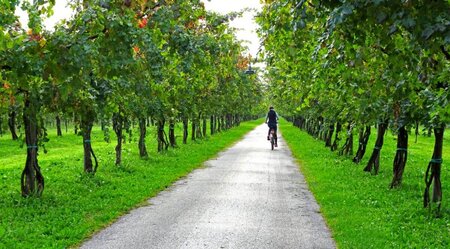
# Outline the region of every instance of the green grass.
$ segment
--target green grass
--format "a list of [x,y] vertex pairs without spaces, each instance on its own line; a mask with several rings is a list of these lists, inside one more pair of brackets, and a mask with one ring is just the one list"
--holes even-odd
[[[373,128],[366,154],[364,160],[358,165],[351,162],[351,158],[339,156],[323,146],[324,142],[314,138],[283,120],[280,125],[280,130],[297,160],[310,188],[319,204],[326,221],[330,228],[339,248],[450,248],[450,209],[449,205],[450,181],[450,171],[445,160],[450,158],[448,147],[444,148],[444,163],[442,167],[443,201],[441,209],[441,217],[437,218],[429,210],[422,207],[422,197],[424,189],[424,177],[425,171],[432,154],[434,138],[421,136],[415,144],[414,137],[410,138],[407,163],[404,174],[402,186],[394,190],[389,189],[389,184],[392,178],[392,166],[396,145],[395,137],[390,133],[385,137],[385,144],[381,152],[380,167],[379,175],[375,176],[362,171],[372,151],[377,132]],[[448,146],[450,139],[448,131],[444,141],[444,146]]]
[[[39,154],[39,161],[45,180],[45,190],[41,198],[22,198],[20,194],[20,175],[25,162],[26,150],[19,148],[20,142],[13,142],[9,136],[0,137],[0,248],[62,248],[76,246],[95,232],[103,228],[134,207],[145,205],[145,201],[194,169],[200,167],[204,161],[213,157],[219,152],[241,138],[246,133],[263,121],[261,120],[243,123],[238,127],[195,142],[191,142],[176,149],[170,149],[163,154],[156,153],[155,133],[153,128],[147,138],[147,144],[150,154],[147,160],[140,159],[138,155],[136,135],[131,143],[125,144],[123,148],[123,163],[120,167],[114,166],[115,152],[115,140],[109,144],[103,141],[103,134],[98,128],[93,131],[92,144],[100,164],[97,174],[93,177],[82,173],[83,169],[82,148],[82,137],[64,133],[63,137],[50,136],[50,141],[47,145],[48,154]],[[55,134],[55,130],[50,130],[49,134]],[[177,142],[182,143],[180,136]]]

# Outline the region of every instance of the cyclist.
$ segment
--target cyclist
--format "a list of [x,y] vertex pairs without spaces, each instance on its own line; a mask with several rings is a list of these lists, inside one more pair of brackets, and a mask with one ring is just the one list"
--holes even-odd
[[276,148],[277,146],[277,127],[278,115],[274,109],[273,106],[270,106],[269,111],[267,114],[265,121],[266,124],[268,124],[269,128],[267,139],[268,140],[270,140],[269,136],[270,134],[270,130],[272,129],[274,130],[275,146]]

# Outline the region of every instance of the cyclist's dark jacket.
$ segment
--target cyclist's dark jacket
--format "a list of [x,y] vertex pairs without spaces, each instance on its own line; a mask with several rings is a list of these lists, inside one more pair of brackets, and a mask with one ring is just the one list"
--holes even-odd
[[276,126],[278,117],[277,113],[273,110],[269,110],[268,115],[267,113],[266,121],[268,118],[268,125],[269,127]]

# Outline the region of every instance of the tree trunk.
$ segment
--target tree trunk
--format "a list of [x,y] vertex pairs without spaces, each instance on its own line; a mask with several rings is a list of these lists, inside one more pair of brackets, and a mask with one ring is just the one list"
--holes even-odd
[[147,129],[146,131],[146,119],[144,118],[140,118],[139,121],[139,126],[140,134],[138,146],[139,148],[139,153],[141,158],[148,158],[148,153],[146,147],[145,141]]
[[336,127],[335,138],[333,143],[331,147],[331,151],[336,151],[338,147],[340,139],[340,136],[339,136],[342,129],[342,125],[338,122],[337,121]]
[[227,129],[225,120],[225,116],[221,116],[221,120],[222,130],[226,130]]
[[334,130],[334,124],[331,124],[329,127],[328,133],[326,138],[325,145],[327,147],[331,147],[332,145],[332,137]]
[[78,124],[78,119],[77,115],[74,114],[73,118],[74,128],[74,134],[77,135],[78,135],[78,127],[77,122]]
[[407,160],[407,155],[408,137],[408,133],[404,125],[399,130],[397,142],[397,150],[395,158],[393,164],[393,177],[392,181],[390,185],[390,188],[398,187],[401,183],[404,170]]
[[319,131],[318,138],[319,139],[323,141],[326,141],[326,130],[322,122],[320,120],[318,126]]
[[317,119],[315,119],[314,126],[314,137],[320,139],[321,126],[321,122]]
[[360,129],[359,136],[359,142],[358,149],[354,158],[353,157],[353,162],[358,163],[361,161],[366,151],[367,144],[370,136],[371,128],[370,126],[366,126],[365,129],[363,128]]
[[187,143],[188,133],[188,118],[184,117],[186,118],[183,118],[183,144],[186,144]]
[[353,126],[350,124],[348,124],[347,129],[347,136],[345,144],[344,144],[339,153],[339,155],[347,155],[345,156],[352,155],[353,153]]
[[122,146],[124,135],[123,137],[124,118],[122,114],[120,113],[114,113],[112,118],[113,124],[113,128],[117,138],[117,144],[115,148],[116,156],[115,165],[119,165],[121,164],[122,154]]
[[214,117],[212,114],[210,117],[210,133],[212,136],[215,132],[214,127]]
[[[425,179],[426,186],[424,194],[424,207],[428,207],[431,201],[435,203],[437,204],[437,209],[439,212],[442,198],[442,193],[440,176],[441,172],[442,158],[443,142],[445,127],[445,123],[441,123],[438,127],[434,129],[435,141],[434,149],[432,158],[429,164],[426,172]],[[433,183],[433,194],[431,200],[429,194],[430,188]]]
[[170,120],[169,127],[169,138],[170,146],[174,148],[177,147],[176,139],[175,134],[175,119],[171,118]]
[[296,117],[291,118],[293,119],[292,123],[293,121],[293,126],[298,127],[296,128],[300,128],[300,124],[301,122],[300,118]]
[[[308,119],[307,122],[307,127],[306,129],[309,135],[310,134],[312,137],[313,135],[313,123],[312,119]],[[330,139],[330,144],[331,142],[332,136],[330,135],[331,136]]]
[[419,123],[420,122],[416,121],[415,126],[415,143],[417,143],[419,132]]
[[24,105],[23,118],[25,130],[25,139],[27,147],[27,157],[25,167],[22,173],[21,178],[21,188],[22,196],[26,197],[34,195],[41,196],[44,189],[44,179],[39,167],[37,158],[38,156],[38,138],[37,109],[37,103],[33,103],[30,98],[29,94],[27,93],[24,98]]
[[221,126],[220,119],[217,115],[215,118],[216,119],[215,124],[217,127],[217,132],[221,132]]
[[207,131],[207,122],[206,118],[203,118],[203,126],[202,133],[203,137],[206,137]]
[[61,121],[59,114],[57,114],[56,117],[56,122],[57,132],[57,136],[62,136]]
[[160,152],[164,150],[167,150],[169,146],[169,144],[167,140],[167,136],[164,130],[165,123],[165,119],[163,118],[158,121],[158,130],[157,134],[158,144],[158,152]]
[[[90,173],[95,174],[96,170],[97,172],[98,163],[97,159],[92,148],[91,141],[91,134],[95,116],[95,113],[91,110],[87,111],[89,112],[82,114],[84,115],[81,120],[80,125],[81,130],[83,139],[84,157],[84,172],[86,173]],[[92,157],[94,158],[95,162],[95,167],[93,166]]]
[[18,138],[16,131],[16,113],[15,111],[11,111],[10,113],[9,111],[8,125],[11,133],[12,139],[13,140],[17,140]]
[[224,129],[227,130],[230,128],[229,114],[226,114],[224,117]]
[[197,123],[194,117],[193,120],[191,122],[191,140],[194,141],[196,140],[196,123]]
[[201,123],[200,123],[202,118],[201,115],[202,114],[199,114],[197,119],[196,122],[196,137],[201,139],[202,137],[202,130]]
[[376,140],[374,149],[370,158],[365,168],[364,167],[364,171],[368,172],[372,172],[374,175],[378,174],[379,168],[379,164],[380,152],[382,148],[384,141],[384,135],[386,131],[388,124],[388,120],[386,120],[378,125],[377,134],[377,138]]
[[68,122],[67,118],[64,118],[65,128],[66,134],[68,131]]
[[214,123],[213,127],[214,133],[215,135],[218,131],[218,127],[217,120],[218,120],[216,115],[214,115],[213,119],[214,117]]

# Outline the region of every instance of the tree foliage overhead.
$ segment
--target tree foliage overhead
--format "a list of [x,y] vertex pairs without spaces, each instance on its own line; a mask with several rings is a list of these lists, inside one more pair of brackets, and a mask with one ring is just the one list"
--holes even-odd
[[[426,177],[427,187],[424,197],[426,207],[429,203],[428,192],[433,181],[433,201],[440,204],[441,194],[439,177],[442,160],[442,137],[445,125],[450,122],[449,94],[448,83],[450,68],[450,2],[442,0],[432,1],[410,0],[398,1],[376,0],[345,0],[341,1],[305,0],[284,0],[280,1],[264,1],[264,8],[258,19],[261,28],[259,32],[264,41],[265,55],[268,65],[268,76],[271,87],[276,92],[275,97],[285,115],[297,116],[298,122],[311,133],[329,142],[336,126],[336,143],[340,140],[337,127],[346,126],[348,139],[352,137],[353,127],[360,129],[360,143],[367,143],[368,132],[364,135],[365,128],[378,123],[377,143],[366,170],[371,171],[374,164],[376,174],[386,124],[398,135],[397,153],[394,163],[394,176],[390,187],[401,185],[402,174],[405,168],[408,138],[406,130],[421,124],[435,133],[436,144]],[[361,158],[355,158],[354,162],[359,162]],[[364,155],[358,151],[358,157]]]
[[[257,77],[244,74],[242,60],[245,49],[236,38],[228,23],[237,13],[224,16],[207,12],[201,1],[171,0],[94,0],[72,1],[73,17],[62,21],[50,32],[44,28],[43,21],[53,13],[54,1],[2,1],[0,11],[0,41],[1,111],[3,116],[10,111],[12,100],[22,112],[25,128],[25,134],[28,157],[22,178],[22,195],[27,196],[41,193],[43,189],[43,180],[37,160],[38,151],[46,141],[42,118],[51,115],[73,117],[84,143],[84,171],[94,173],[98,165],[90,138],[91,131],[95,121],[108,126],[111,122],[118,139],[116,164],[121,165],[121,144],[132,121],[137,119],[142,126],[140,144],[141,156],[145,155],[145,124],[150,117],[159,124],[158,140],[162,149],[167,143],[164,134],[165,121],[170,121],[171,128],[177,120],[191,120],[194,127],[200,132],[200,120],[217,120],[224,127],[238,124],[240,120],[253,115],[262,95]],[[24,29],[14,12],[20,7],[29,15],[28,30]]]

